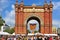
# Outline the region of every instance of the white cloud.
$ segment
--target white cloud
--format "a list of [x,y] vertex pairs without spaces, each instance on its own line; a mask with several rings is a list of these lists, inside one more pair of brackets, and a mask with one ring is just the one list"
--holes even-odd
[[12,5],[12,9],[14,9],[9,12],[10,11],[6,11],[6,17],[4,19],[6,23],[7,24],[11,26],[14,26],[15,22],[15,12],[14,5]]
[[[11,25],[13,25],[14,23],[14,17],[13,19],[14,15],[14,9],[12,5],[13,10],[9,11],[11,12],[6,11],[6,17],[4,19],[6,22],[6,24]],[[10,1],[12,0],[0,0],[0,13],[1,15],[3,11],[4,12],[3,10],[7,8],[10,4]],[[12,23],[13,24],[11,24],[11,23]]]
[[11,0],[0,0],[0,13],[4,11],[3,10],[9,6]]
[[[53,16],[54,18],[58,18],[59,19],[53,20],[52,19],[52,24],[56,26],[58,27],[56,28],[60,27],[60,23],[59,16],[60,16],[59,12],[60,8],[60,1],[56,2],[53,2],[53,9],[54,11]],[[55,12],[58,11],[57,15]],[[55,11],[55,10],[56,10],[57,11]]]
[[60,27],[60,20],[53,20],[52,23],[54,25],[58,27],[56,28]]
[[53,2],[53,8],[54,10],[59,9],[60,9],[60,1],[58,2]]

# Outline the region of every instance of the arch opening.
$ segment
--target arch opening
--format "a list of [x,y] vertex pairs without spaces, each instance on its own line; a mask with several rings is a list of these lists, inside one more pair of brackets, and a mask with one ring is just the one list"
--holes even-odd
[[[31,25],[35,25],[35,27],[36,25],[35,30],[38,29],[38,32],[40,32],[40,25],[41,27],[40,19],[37,17],[33,16],[31,17],[27,20],[26,27],[27,31],[26,29],[27,33],[30,33],[28,32],[29,30],[27,29],[31,29]],[[37,27],[37,28],[36,29],[36,27]]]

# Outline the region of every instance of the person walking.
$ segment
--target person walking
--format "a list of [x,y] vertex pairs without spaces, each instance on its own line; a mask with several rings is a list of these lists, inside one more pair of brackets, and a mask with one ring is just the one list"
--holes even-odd
[[44,36],[42,36],[42,40],[45,40]]
[[2,36],[2,40],[5,40],[5,38],[6,37]]
[[39,37],[38,35],[37,40],[43,40],[41,36]]
[[49,40],[53,40],[51,35],[49,39]]
[[44,39],[46,40],[49,40],[49,37],[47,36],[46,35]]

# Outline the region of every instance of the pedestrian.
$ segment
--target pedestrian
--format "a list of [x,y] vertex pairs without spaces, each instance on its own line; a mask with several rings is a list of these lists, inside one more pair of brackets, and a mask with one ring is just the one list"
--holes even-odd
[[16,37],[14,35],[14,40],[16,40]]
[[45,36],[44,40],[45,38],[45,40],[49,40],[49,36]]
[[24,40],[27,40],[27,38],[28,37],[24,36]]
[[6,37],[2,36],[2,40],[5,40],[5,38]]
[[60,37],[57,39],[60,40]]
[[45,40],[44,36],[42,36],[42,40]]
[[49,40],[49,36],[47,36],[47,40]]
[[49,39],[49,40],[53,40],[51,35]]
[[43,40],[41,35],[39,36],[37,36],[37,40]]
[[56,36],[56,40],[59,40],[58,37],[59,36]]

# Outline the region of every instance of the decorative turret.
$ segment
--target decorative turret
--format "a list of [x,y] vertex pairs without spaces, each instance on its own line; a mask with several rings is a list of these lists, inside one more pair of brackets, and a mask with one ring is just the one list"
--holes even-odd
[[21,0],[20,6],[23,6],[24,4],[23,0]]
[[50,0],[50,2],[49,7],[52,8],[53,8],[52,0]]
[[48,5],[46,0],[45,0],[44,7],[44,8],[48,8]]
[[18,4],[18,0],[16,0],[16,4]]
[[52,0],[50,0],[50,2],[49,6],[50,12],[52,12],[53,4],[52,5]]
[[46,0],[45,1],[44,5],[44,9],[47,13],[48,9],[48,5]]
[[15,9],[16,13],[18,9],[18,0],[16,0],[15,8],[16,10]]
[[23,0],[21,0],[20,7],[19,5],[20,8],[20,10],[22,13],[24,4]]
[[32,6],[36,6],[36,4],[32,4]]

